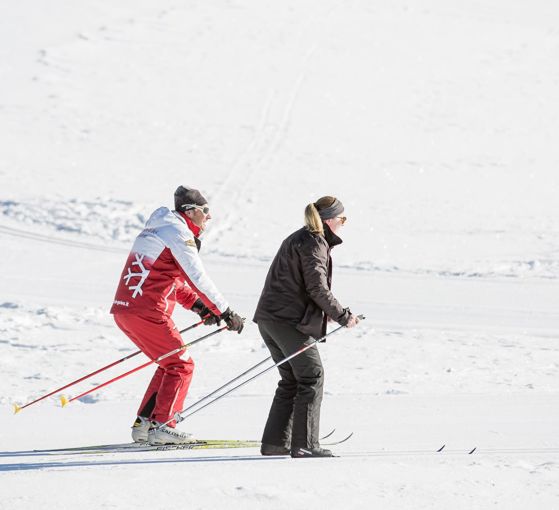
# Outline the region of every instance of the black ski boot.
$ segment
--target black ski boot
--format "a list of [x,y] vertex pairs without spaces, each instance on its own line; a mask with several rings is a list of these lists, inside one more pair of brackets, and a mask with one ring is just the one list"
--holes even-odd
[[263,456],[290,455],[290,450],[284,446],[280,446],[262,443],[260,451]]
[[332,451],[320,447],[314,448],[309,448],[299,447],[291,451],[291,457],[296,458],[302,458],[323,457],[333,457]]

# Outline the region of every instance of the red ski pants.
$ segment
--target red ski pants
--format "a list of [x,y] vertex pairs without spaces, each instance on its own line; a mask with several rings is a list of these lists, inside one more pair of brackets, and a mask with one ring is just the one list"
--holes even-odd
[[[191,381],[194,368],[194,363],[188,355],[185,350],[161,360],[157,369],[147,389],[138,411],[138,415],[150,418],[159,422],[166,422],[172,418],[176,412],[182,410],[184,401]],[[173,321],[168,317],[151,318],[128,314],[114,314],[114,320],[118,326],[148,357],[153,360],[179,347],[185,343],[181,337]],[[176,423],[174,420],[168,425],[174,427]],[[181,355],[188,356],[188,359],[181,359]]]

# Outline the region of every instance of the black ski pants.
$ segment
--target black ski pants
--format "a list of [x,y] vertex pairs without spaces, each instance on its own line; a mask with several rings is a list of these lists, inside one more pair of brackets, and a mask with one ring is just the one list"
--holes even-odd
[[[281,378],[278,384],[263,434],[262,443],[285,447],[293,450],[297,448],[315,448],[319,446],[319,433],[320,411],[323,393],[324,372],[317,344],[278,367]],[[263,320],[258,320],[258,326],[262,337],[276,363],[314,341],[311,337],[300,332],[292,325],[287,323]]]

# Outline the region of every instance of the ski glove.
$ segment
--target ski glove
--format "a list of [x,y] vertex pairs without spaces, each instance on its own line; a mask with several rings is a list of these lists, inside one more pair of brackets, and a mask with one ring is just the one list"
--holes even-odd
[[244,319],[240,317],[237,313],[233,311],[229,308],[219,317],[219,318],[225,321],[229,330],[236,331],[240,334],[244,326]]
[[197,313],[204,322],[205,325],[211,325],[215,324],[220,325],[220,318],[209,309],[203,302],[199,297],[193,305],[191,309],[193,312]]

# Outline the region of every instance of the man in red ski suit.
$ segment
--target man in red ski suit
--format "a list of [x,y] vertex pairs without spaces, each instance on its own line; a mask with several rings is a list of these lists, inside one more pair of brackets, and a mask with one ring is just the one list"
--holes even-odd
[[[227,302],[206,273],[199,256],[200,242],[198,237],[211,217],[207,201],[198,190],[179,186],[175,193],[175,211],[162,207],[154,211],[135,241],[123,270],[111,310],[117,325],[150,359],[155,359],[185,344],[171,318],[176,301],[186,308],[199,314],[206,324],[219,324],[221,320],[225,321],[229,329],[240,333],[243,328],[243,319],[230,309]],[[194,364],[187,352],[183,350],[158,362],[158,366],[140,405],[137,418],[132,428],[133,441],[155,444],[179,443],[187,441],[190,435],[175,429],[174,414],[181,410],[191,381]],[[172,419],[168,426],[162,425]]]

